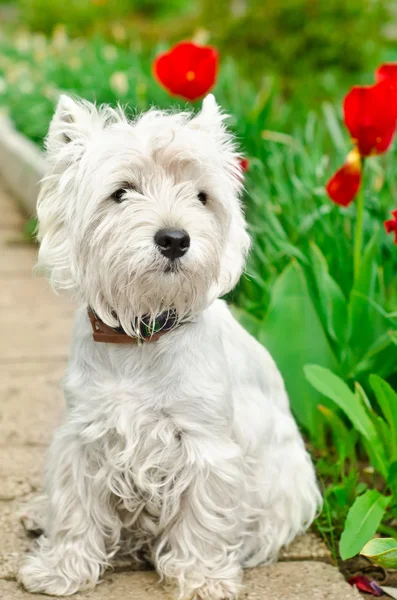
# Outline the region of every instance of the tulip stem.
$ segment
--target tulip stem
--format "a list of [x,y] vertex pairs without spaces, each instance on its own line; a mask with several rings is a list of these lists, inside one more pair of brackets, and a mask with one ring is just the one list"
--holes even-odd
[[355,228],[354,251],[354,279],[356,282],[359,276],[361,260],[363,237],[364,208],[364,161],[363,159],[362,170],[362,179],[360,188],[357,196],[356,207],[356,224]]

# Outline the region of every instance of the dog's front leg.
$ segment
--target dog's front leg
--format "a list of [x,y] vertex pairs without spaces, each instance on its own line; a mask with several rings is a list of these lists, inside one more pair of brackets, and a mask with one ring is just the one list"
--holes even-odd
[[186,473],[181,475],[178,485],[186,478],[187,485],[179,500],[179,513],[177,517],[159,541],[155,553],[154,561],[157,571],[168,582],[177,586],[179,599],[220,600],[236,598],[241,588],[242,574],[240,563],[240,552],[246,525],[244,502],[244,471],[239,449],[232,442],[204,439],[200,441],[183,439],[182,434],[182,441],[187,456],[191,459],[195,454],[194,464],[189,464],[186,468]]
[[40,537],[38,549],[25,560],[20,569],[18,579],[29,592],[44,593],[57,596],[69,595],[81,590],[93,587],[97,582],[107,562],[108,556],[105,546],[105,537],[111,522],[116,527],[115,518],[111,518],[109,496],[101,483],[100,466],[95,460],[95,450],[88,444],[83,445],[77,433],[65,425],[57,433],[52,445],[47,465],[47,474],[48,512],[45,519],[45,536]]

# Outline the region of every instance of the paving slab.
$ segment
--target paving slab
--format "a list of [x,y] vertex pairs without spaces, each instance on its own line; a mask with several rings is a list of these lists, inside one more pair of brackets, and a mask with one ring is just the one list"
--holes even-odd
[[0,363],[18,361],[28,358],[38,362],[45,358],[51,360],[65,359],[68,353],[74,309],[73,303],[53,294],[47,282],[43,279],[30,279],[18,277],[12,277],[3,287],[0,297],[1,333],[0,340]]
[[[33,541],[27,534],[20,520],[23,503],[14,501],[12,502],[0,502],[0,579],[10,579],[16,577],[17,570],[23,555],[31,549]],[[2,597],[0,590],[0,599]]]
[[12,201],[10,197],[4,187],[0,184],[0,212],[1,216],[0,225],[0,229],[8,229],[13,228],[16,230],[20,230],[24,222],[24,218],[21,212],[17,206],[16,202]]
[[[358,592],[346,583],[337,569],[324,563],[308,562],[296,562],[294,563],[279,563],[266,567],[262,567],[246,572],[245,577],[245,588],[241,596],[242,600],[341,600],[359,600],[360,596]],[[72,597],[77,600],[167,600],[172,598],[172,594],[166,592],[158,582],[158,576],[153,572],[130,572],[132,573],[110,574],[106,575],[104,582],[94,590],[83,594],[77,594]],[[0,598],[6,600],[32,600],[32,596],[21,589],[14,581],[0,581]],[[37,600],[48,600],[48,596],[35,594],[33,598]]]
[[62,419],[66,409],[61,387],[61,382],[67,362],[60,359],[58,363],[45,362],[41,363],[31,362],[23,362],[15,364],[0,364],[0,446],[5,445],[46,445],[50,443],[55,429]]
[[300,562],[283,562],[247,571],[245,575],[245,582],[246,588],[241,597],[247,600],[342,600],[359,600],[361,597],[357,590],[349,585],[336,567],[320,562],[302,561]]
[[333,564],[332,555],[322,539],[313,533],[307,533],[298,537],[287,547],[280,552],[279,559],[281,561],[303,561],[312,560],[321,561]]
[[2,450],[2,458],[0,464],[0,501],[12,500],[26,496],[28,494],[41,490],[43,483],[43,473],[46,447],[22,447],[8,446],[6,451]]
[[0,229],[0,246],[2,250],[0,254],[0,278],[2,279],[6,276],[10,276],[14,274],[25,277],[31,278],[33,266],[36,261],[38,248],[35,244],[24,241],[18,230],[8,229]]

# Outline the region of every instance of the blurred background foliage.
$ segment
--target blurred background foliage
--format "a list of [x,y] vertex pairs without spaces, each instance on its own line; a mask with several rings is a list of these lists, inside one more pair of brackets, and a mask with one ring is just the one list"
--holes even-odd
[[285,0],[166,0],[118,0],[114,2],[107,0],[15,0],[9,7],[9,19],[16,24],[27,26],[30,30],[50,35],[59,24],[64,25],[69,36],[76,37],[98,34],[119,45],[151,48],[165,40],[169,43],[191,36],[194,31],[203,30],[212,43],[225,55],[232,56],[249,78],[258,79],[270,71],[281,75],[286,92],[290,94],[306,75],[318,79],[319,89],[326,89],[330,71],[337,77],[353,73],[361,73],[374,68],[379,61],[385,45],[394,41],[395,9],[393,0]]
[[387,3],[368,0],[326,0],[289,0],[283,3],[278,0],[219,1],[203,0],[200,23],[214,33],[214,41],[222,49],[241,61],[247,73],[258,75],[266,69],[280,73],[289,92],[304,75],[315,75],[323,70],[336,69],[338,74],[360,72],[376,64],[380,57],[380,48],[384,33],[384,26],[390,14]]

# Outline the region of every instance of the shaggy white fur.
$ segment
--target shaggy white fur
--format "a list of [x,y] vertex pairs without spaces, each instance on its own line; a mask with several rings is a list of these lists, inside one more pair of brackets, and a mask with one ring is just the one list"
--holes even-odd
[[[69,419],[57,432],[47,460],[47,508],[44,532],[36,552],[25,560],[18,577],[29,591],[66,596],[94,586],[117,551],[150,559],[161,577],[177,586],[179,598],[216,600],[236,598],[242,585],[242,569],[276,559],[278,551],[311,523],[321,502],[313,468],[291,413],[281,376],[267,351],[236,322],[223,301],[216,299],[232,289],[241,275],[250,242],[239,202],[242,180],[238,151],[212,95],[206,98],[199,115],[150,111],[130,123],[121,112],[62,97],[52,121],[47,142],[50,172],[43,183],[38,205],[40,248],[39,263],[56,289],[70,291],[82,304],[75,323],[71,356],[64,384]],[[144,316],[153,319],[165,310],[175,310],[182,324],[153,343],[132,345],[94,343],[86,309],[89,304],[108,326],[121,325],[130,336],[139,335],[139,322]],[[164,227],[187,231],[191,244],[184,256],[172,261],[161,253],[153,238]]]

